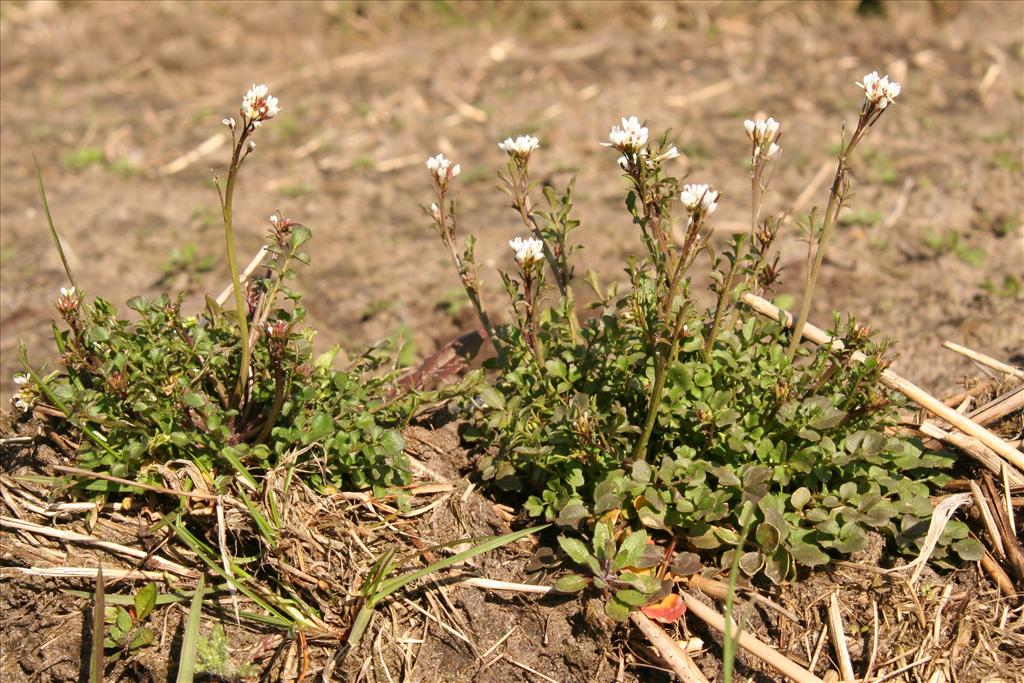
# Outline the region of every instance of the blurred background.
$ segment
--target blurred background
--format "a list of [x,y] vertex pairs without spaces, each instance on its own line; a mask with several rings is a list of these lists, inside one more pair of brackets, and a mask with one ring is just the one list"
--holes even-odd
[[[825,201],[843,121],[855,122],[862,94],[855,82],[874,69],[903,83],[903,93],[862,146],[854,163],[856,197],[835,234],[817,292],[811,321],[828,326],[832,310],[847,311],[898,340],[896,370],[935,392],[951,389],[964,373],[978,374],[967,361],[939,348],[945,338],[1018,363],[1024,346],[1024,186],[1022,175],[1024,2],[951,2],[461,3],[438,2],[118,3],[3,2],[0,6],[0,383],[6,410],[19,339],[26,341],[34,363],[55,361],[49,324],[63,276],[37,197],[31,154],[38,155],[53,213],[77,279],[88,294],[110,298],[121,310],[132,295],[188,289],[194,310],[228,283],[216,194],[209,179],[228,162],[230,138],[219,121],[236,113],[242,95],[252,83],[268,83],[284,110],[258,132],[256,153],[243,168],[235,200],[240,262],[246,263],[258,248],[275,209],[313,229],[312,263],[297,279],[322,349],[339,342],[351,349],[383,337],[404,338],[404,360],[416,360],[475,323],[459,282],[421,207],[433,199],[424,159],[441,151],[463,166],[457,183],[461,232],[477,234],[491,310],[504,308],[495,270],[513,265],[507,240],[524,230],[495,187],[495,173],[505,162],[496,142],[511,134],[534,133],[543,145],[530,163],[536,178],[561,188],[575,176],[582,251],[578,274],[594,268],[605,283],[623,278],[624,258],[642,248],[627,213],[614,153],[598,145],[621,115],[647,118],[653,133],[668,129],[682,153],[677,174],[724,191],[716,217],[721,235],[745,227],[749,212],[748,145],[741,123],[757,113],[781,120],[783,156],[765,210],[804,213]],[[776,295],[800,292],[805,249],[792,225],[780,238],[785,271]]]

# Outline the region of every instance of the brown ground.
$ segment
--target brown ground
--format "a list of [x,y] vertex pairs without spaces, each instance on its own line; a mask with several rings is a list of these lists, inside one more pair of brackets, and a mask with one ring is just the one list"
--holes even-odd
[[[65,283],[37,199],[30,154],[38,155],[54,214],[74,270],[85,290],[122,304],[130,296],[190,286],[195,294],[220,292],[227,278],[209,169],[224,169],[226,144],[171,173],[167,166],[217,133],[250,82],[268,82],[286,110],[259,133],[259,149],[243,173],[237,207],[241,259],[256,251],[269,213],[278,208],[314,229],[313,265],[298,280],[323,347],[340,340],[352,345],[411,329],[420,357],[473,322],[441,246],[418,207],[432,200],[423,159],[439,150],[461,163],[460,202],[463,231],[475,231],[489,282],[512,262],[505,241],[523,231],[492,186],[503,159],[496,141],[524,131],[539,135],[543,148],[532,163],[537,176],[561,186],[576,174],[584,266],[613,279],[641,245],[622,208],[622,187],[611,152],[597,145],[620,115],[638,114],[656,130],[670,127],[681,150],[680,172],[725,190],[717,219],[724,230],[745,220],[748,198],[742,120],[760,111],[784,122],[783,159],[768,209],[787,209],[827,161],[842,122],[854,118],[860,94],[854,83],[868,70],[886,71],[904,84],[904,93],[871,135],[857,163],[857,193],[848,223],[835,235],[811,319],[825,325],[832,309],[851,312],[900,340],[897,370],[936,392],[950,388],[972,366],[938,347],[947,338],[1003,358],[1022,358],[1024,253],[1022,161],[1024,5],[1017,3],[884,3],[885,17],[859,17],[850,3],[571,4],[423,3],[222,4],[206,3],[72,4],[3,2],[0,9],[0,394],[11,394],[17,341],[25,340],[36,362],[52,360],[48,323],[56,291]],[[517,623],[520,628],[506,641],[508,655],[560,680],[613,680],[622,640],[581,618],[579,604],[486,596],[453,587],[453,600],[485,650]],[[11,680],[73,680],[79,677],[84,602],[63,599],[53,579],[4,581],[4,632],[27,633],[15,661],[6,634],[1,669]],[[473,652],[435,629],[420,656],[420,681],[458,671],[452,680],[527,680],[525,671],[503,660],[483,673]],[[870,634],[869,597],[879,596],[879,585],[843,580],[843,615]],[[987,607],[974,575],[960,576],[950,604],[960,616]],[[785,293],[800,290],[803,250],[790,231],[784,247]],[[785,598],[809,610],[808,627],[821,621],[820,596],[835,587],[826,580]],[[194,244],[193,271],[212,258],[212,271],[161,277],[175,250]],[[151,659],[157,681],[162,679],[180,611],[172,611],[167,646]],[[484,565],[486,575],[516,579],[521,570],[508,557]],[[918,611],[898,586],[883,592],[904,619]],[[477,533],[496,533],[486,516],[473,518]],[[450,538],[451,520],[432,518],[442,538]],[[655,674],[629,665],[626,675],[650,681]],[[864,671],[863,644],[854,644],[856,671]],[[794,640],[789,653],[806,659],[805,643]],[[252,647],[259,637],[237,635],[239,648]],[[977,680],[987,671],[963,669],[963,680]],[[717,654],[698,661],[713,675]],[[492,308],[499,308],[498,287],[490,287]],[[924,605],[930,624],[936,602]],[[824,184],[811,201],[824,201]]]

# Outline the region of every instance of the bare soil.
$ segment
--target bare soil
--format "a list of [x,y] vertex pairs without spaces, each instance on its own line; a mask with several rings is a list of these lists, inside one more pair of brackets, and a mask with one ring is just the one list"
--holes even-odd
[[[229,139],[219,125],[251,82],[268,82],[286,109],[259,132],[258,149],[243,173],[236,208],[241,260],[256,252],[271,211],[280,210],[314,229],[313,263],[297,280],[322,348],[340,342],[352,349],[387,335],[410,335],[419,358],[475,324],[457,280],[420,206],[432,200],[423,160],[439,150],[462,164],[459,200],[461,231],[476,233],[492,309],[501,309],[497,270],[512,265],[506,241],[523,230],[494,188],[495,172],[504,162],[496,141],[526,131],[540,136],[542,148],[531,164],[538,178],[560,187],[576,176],[582,263],[608,281],[620,278],[624,258],[642,248],[623,207],[623,187],[610,152],[598,145],[619,116],[640,115],[680,146],[680,173],[725,191],[717,216],[722,234],[746,227],[749,193],[743,120],[758,112],[782,120],[784,156],[765,210],[785,211],[818,176],[817,188],[797,215],[826,200],[823,175],[844,122],[857,116],[860,76],[877,68],[904,83],[904,92],[871,136],[855,164],[857,196],[832,244],[811,317],[826,326],[834,309],[854,315],[898,340],[896,370],[939,394],[977,368],[938,346],[949,338],[1003,359],[1024,361],[1024,174],[1022,170],[1024,7],[1020,2],[937,2],[882,4],[882,16],[857,14],[857,3],[369,3],[108,3],[2,2],[0,14],[0,396],[10,396],[19,340],[26,342],[33,362],[55,361],[48,322],[63,276],[38,200],[31,154],[36,154],[70,263],[83,288],[122,307],[129,296],[189,288],[194,306],[228,282],[210,170],[224,170]],[[397,599],[378,616],[360,659],[348,658],[334,674],[340,679],[490,681],[541,680],[521,663],[559,681],[668,680],[644,645],[597,616],[601,606],[564,598],[532,598],[429,583],[405,596],[470,639],[466,642]],[[1003,665],[1022,655],[1020,640],[994,630],[992,587],[973,568],[936,580],[936,594],[921,600],[890,578],[840,567],[772,595],[804,620],[797,628],[773,612],[755,612],[751,628],[798,660],[809,661],[821,629],[824,596],[839,590],[859,673],[871,657],[872,600],[884,623],[877,662],[918,647],[943,612],[937,648],[957,655],[961,681],[1020,675]],[[0,590],[2,680],[67,681],[83,679],[90,603],[59,591],[92,584],[5,573]],[[450,428],[423,433],[422,461],[463,488],[414,522],[425,543],[508,530],[508,522],[462,478],[471,466]],[[160,611],[160,645],[110,671],[110,680],[172,680],[185,607]],[[233,626],[225,618],[234,657],[262,654],[298,671],[298,641]],[[473,574],[521,582],[529,555],[524,544],[480,559]],[[785,271],[780,293],[799,294],[805,249],[792,226],[782,240]],[[714,680],[721,654],[719,639],[692,620],[687,626],[709,647],[697,663]],[[309,672],[329,664],[337,645],[310,644]],[[741,655],[741,679],[775,681],[775,675]],[[60,546],[68,565],[94,566],[97,556]],[[4,533],[3,564],[27,567],[41,558],[10,556],[11,534]],[[1,453],[5,474],[23,465],[19,449]],[[814,670],[835,669],[827,642]],[[955,585],[944,608],[938,606],[944,583]],[[512,631],[486,660],[477,657]],[[194,258],[173,254],[192,244]]]

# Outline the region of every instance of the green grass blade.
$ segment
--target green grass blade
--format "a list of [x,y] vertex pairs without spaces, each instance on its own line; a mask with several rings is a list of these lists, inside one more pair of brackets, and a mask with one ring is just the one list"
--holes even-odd
[[270,524],[266,518],[259,510],[241,487],[239,485],[236,489],[246,507],[263,536],[272,548],[277,548],[277,542],[276,531]]
[[[220,563],[220,558],[201,541],[189,532],[179,520],[173,520],[169,523],[180,539],[203,560],[210,570],[221,576],[237,590],[269,613],[268,619],[272,619],[275,625],[289,629],[293,624],[293,620],[283,616],[279,610],[272,607],[245,584],[236,577],[224,571]],[[235,565],[235,570],[245,577],[249,576]]]
[[[355,618],[346,643],[352,648],[357,645],[370,622],[375,605],[384,598],[408,584],[432,573],[469,559],[475,556],[511,543],[546,528],[551,525],[543,525],[487,539],[467,550],[433,564],[429,566],[389,580],[382,581],[373,594],[369,596]],[[386,563],[374,562],[386,571],[392,565],[390,559]]]
[[77,289],[77,284],[67,260],[48,205],[40,167],[35,154],[33,154],[33,158],[35,167],[38,191],[47,221],[50,233],[60,257],[67,277],[71,285]]
[[479,554],[493,550],[545,529],[550,525],[543,525],[491,538],[467,550],[447,558],[429,566],[394,579],[383,582],[375,598],[377,600],[387,596],[411,582],[435,572],[472,558]]
[[177,679],[177,683],[192,683],[198,648],[199,631],[203,597],[204,579],[201,575],[192,599],[189,612],[181,650]]
[[102,571],[102,563],[97,569],[93,615],[92,632],[92,652],[90,672],[90,683],[103,683],[105,666],[104,650],[105,630],[105,584]]

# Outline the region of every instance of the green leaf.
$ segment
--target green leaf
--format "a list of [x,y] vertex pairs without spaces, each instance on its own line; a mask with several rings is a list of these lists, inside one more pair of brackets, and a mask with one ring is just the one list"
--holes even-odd
[[618,577],[620,581],[628,585],[645,594],[653,594],[657,592],[661,589],[661,580],[654,576],[649,574],[639,575],[629,572],[622,572]]
[[698,554],[690,552],[679,552],[670,567],[672,574],[680,577],[692,575],[700,572],[704,567]]
[[293,225],[291,229],[292,230],[291,239],[291,247],[293,251],[297,249],[307,242],[312,238],[312,233],[307,227],[300,225]]
[[812,567],[828,563],[830,557],[815,546],[801,542],[792,545],[789,550],[794,560],[805,566]]
[[613,597],[606,602],[604,609],[606,615],[614,621],[621,623],[626,621],[629,617],[630,610],[629,606]]
[[615,594],[615,599],[633,608],[640,607],[646,604],[648,600],[648,596],[634,589],[620,589]]
[[387,456],[394,458],[399,456],[404,452],[405,446],[405,441],[400,432],[396,430],[388,430],[382,435],[381,442],[382,449]]
[[154,644],[155,638],[154,632],[149,627],[144,627],[139,629],[129,646],[132,650]]
[[612,564],[612,569],[616,571],[629,567],[635,567],[641,556],[647,544],[647,535],[644,529],[631,534],[622,542],[619,550]]
[[554,590],[564,593],[574,593],[584,590],[590,583],[590,579],[577,574],[567,574],[559,578],[554,585]]
[[176,683],[192,683],[197,655],[199,636],[199,630],[202,612],[202,605],[204,582],[204,578],[201,574],[190,606],[183,637]]
[[594,554],[598,561],[603,566],[607,566],[608,562],[614,557],[616,550],[616,544],[613,535],[613,531],[609,523],[603,522],[599,522],[595,525],[592,543]]
[[970,537],[956,541],[951,545],[955,553],[964,561],[971,562],[983,560],[985,553],[985,548],[977,539]]
[[127,633],[133,629],[133,621],[130,614],[123,607],[117,608],[115,624],[118,629],[123,633]]
[[563,551],[575,562],[579,565],[589,568],[595,574],[600,574],[600,567],[597,560],[589,551],[586,545],[577,539],[559,536],[558,542]]
[[201,408],[206,404],[205,398],[200,394],[192,392],[187,392],[182,398],[183,402],[188,406],[196,409]]
[[565,528],[579,529],[581,522],[590,516],[586,507],[578,501],[571,501],[560,510],[556,522],[557,525]]
[[485,386],[479,390],[479,397],[487,406],[496,410],[503,410],[505,407],[505,400],[502,394],[496,389],[490,386]]
[[147,618],[155,607],[158,593],[157,587],[155,583],[148,583],[135,594],[134,605],[137,620],[141,621]]
[[791,505],[795,510],[799,511],[811,500],[811,493],[807,487],[801,486],[792,493],[791,498]]

